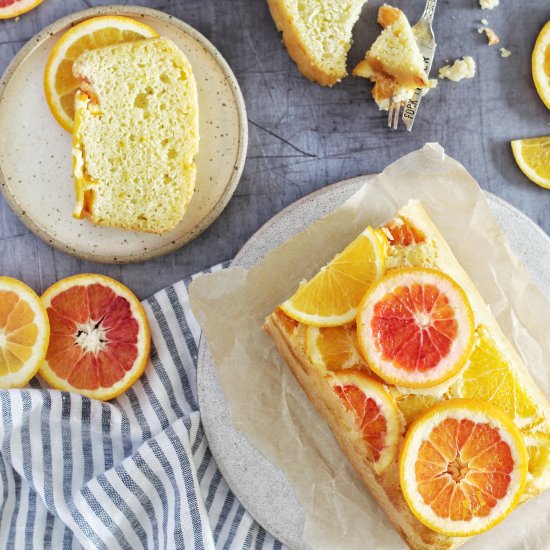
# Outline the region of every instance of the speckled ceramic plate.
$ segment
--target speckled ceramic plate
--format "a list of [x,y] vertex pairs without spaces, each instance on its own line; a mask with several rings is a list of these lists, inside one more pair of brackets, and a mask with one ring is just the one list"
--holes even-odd
[[[229,412],[206,342],[201,338],[198,362],[198,388],[201,416],[211,450],[224,477],[233,492],[250,513],[262,526],[290,548],[303,549],[301,538],[304,522],[303,510],[288,479],[256,449],[251,445],[243,434],[234,429],[229,419]],[[316,220],[339,206],[365,183],[365,178],[358,178],[330,186],[308,196],[286,208],[260,229],[245,245],[237,255],[232,265],[246,269],[250,269],[271,251]],[[493,195],[487,194],[492,212],[508,237],[513,252],[524,265],[541,290],[550,298],[550,272],[547,268],[550,264],[550,238],[532,221],[509,204]]]
[[[0,83],[0,179],[4,196],[14,211],[31,230],[48,243],[68,253],[93,261],[116,263],[143,261],[175,250],[199,235],[219,216],[231,197],[238,183],[245,160],[248,138],[245,105],[236,79],[227,63],[214,46],[196,30],[178,19],[156,10],[129,6],[111,6],[96,8],[75,13],[52,24],[29,41],[9,65]],[[68,27],[87,18],[108,14],[119,14],[137,18],[174,41],[187,56],[193,67],[199,91],[200,126],[200,153],[196,159],[197,169],[196,190],[186,215],[176,229],[163,235],[153,235],[96,226],[87,221],[79,221],[71,218],[75,202],[71,171],[71,135],[61,128],[50,113],[43,91],[43,76],[47,57],[59,37]]]

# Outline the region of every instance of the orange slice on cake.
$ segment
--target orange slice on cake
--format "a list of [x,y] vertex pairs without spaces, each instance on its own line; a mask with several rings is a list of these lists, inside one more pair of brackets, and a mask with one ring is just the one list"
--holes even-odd
[[469,302],[464,292],[453,279],[440,271],[424,268],[402,268],[393,270],[372,285],[362,301],[357,314],[357,331],[359,344],[363,355],[372,371],[389,383],[405,387],[417,388],[434,386],[455,376],[464,365],[472,349],[474,337],[474,318]]
[[40,369],[40,375],[55,389],[77,392],[92,398],[104,400],[112,399],[130,387],[141,375],[147,363],[150,347],[150,334],[146,315],[139,301],[129,289],[117,281],[103,275],[83,274],[60,280],[43,294],[42,301],[49,317],[51,328],[50,342],[45,360]]
[[435,531],[448,536],[469,536],[488,530],[507,516],[517,504],[523,492],[527,475],[528,457],[522,434],[509,418],[497,408],[482,401],[466,399],[455,399],[438,404],[430,409],[413,423],[406,434],[400,458],[400,480],[404,496],[413,514],[424,524]]
[[383,275],[385,267],[385,244],[382,237],[373,228],[369,227],[352,242],[314,277],[308,282],[303,282],[293,296],[279,307],[290,317],[304,324],[316,326],[340,326],[353,321],[359,304],[365,292],[373,282]]
[[65,130],[72,132],[75,112],[75,93],[79,88],[79,84],[72,71],[73,63],[80,55],[86,51],[123,42],[130,42],[159,36],[156,32],[146,24],[128,17],[115,15],[108,15],[88,19],[72,27],[62,35],[49,55],[44,76],[44,85],[46,98],[51,111],[56,120]]
[[354,443],[363,451],[366,459],[373,463],[373,467],[378,474],[382,473],[396,458],[402,427],[399,412],[393,398],[381,383],[374,380],[364,373],[359,371],[348,370],[333,372],[326,376],[332,390],[338,396],[341,409],[340,414],[347,426],[349,434],[353,434]]
[[20,281],[3,275],[0,279],[0,388],[5,389],[23,386],[35,375],[46,354],[50,330],[47,314],[39,298],[32,289]]

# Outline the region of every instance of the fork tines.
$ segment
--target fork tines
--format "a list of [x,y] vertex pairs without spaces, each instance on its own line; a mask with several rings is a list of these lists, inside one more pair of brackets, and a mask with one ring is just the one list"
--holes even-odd
[[399,122],[400,114],[405,105],[404,101],[399,102],[395,102],[391,97],[388,112],[388,127],[393,129],[397,129]]

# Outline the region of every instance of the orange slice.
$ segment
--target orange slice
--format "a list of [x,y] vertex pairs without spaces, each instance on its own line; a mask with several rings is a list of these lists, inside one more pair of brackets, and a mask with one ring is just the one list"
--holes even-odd
[[33,9],[39,5],[43,0],[0,0],[0,19],[4,19],[13,18],[21,15]]
[[545,418],[543,407],[537,404],[537,400],[518,376],[511,365],[511,360],[499,349],[484,325],[480,325],[476,331],[475,344],[467,365],[456,384],[451,390],[454,395],[458,397],[482,399],[498,407],[506,413],[520,429],[525,429],[543,422]]
[[547,107],[550,109],[550,20],[544,26],[538,35],[532,55],[532,74],[535,85],[540,97]]
[[306,351],[309,361],[318,369],[331,371],[352,368],[359,370],[369,370],[360,353],[357,339],[355,323],[337,327],[318,327],[308,326],[305,331],[305,341]]
[[418,229],[406,218],[402,216],[398,216],[385,224],[381,229],[387,237],[390,245],[395,246],[408,246],[425,242],[426,238],[422,231]]
[[528,457],[522,434],[509,418],[497,408],[482,401],[466,399],[456,399],[444,402],[431,408],[411,425],[406,435],[400,458],[400,478],[402,490],[412,512],[420,521],[433,530],[448,536],[468,536],[485,531],[504,519],[513,509],[522,495],[526,480]]
[[36,373],[46,354],[50,329],[47,315],[39,298],[32,289],[20,281],[9,277],[0,276],[0,388],[4,389],[24,386]]
[[531,494],[537,494],[550,487],[550,434],[544,433],[537,433],[529,435],[524,435],[524,440],[526,445],[528,456],[528,471],[527,482],[525,492]]
[[333,372],[326,376],[332,390],[340,399],[342,416],[347,425],[349,433],[348,437],[353,437],[354,441],[364,452],[365,457],[372,463],[376,473],[380,474],[396,459],[400,436],[402,429],[400,417],[394,400],[381,383],[377,382],[361,371],[346,370]]
[[50,342],[45,360],[39,373],[52,387],[62,390],[77,392],[92,398],[104,400],[112,399],[130,387],[141,375],[147,363],[150,347],[150,334],[146,315],[139,301],[129,289],[113,279],[102,275],[86,274],[62,279],[43,293],[42,300],[49,317],[51,328]]
[[369,226],[368,228],[339,254],[312,279],[308,282],[303,282],[294,295],[280,306],[287,315],[302,323],[315,326],[339,326],[353,321],[358,306],[364,294],[371,284],[384,273],[385,248],[381,237]]
[[62,35],[49,55],[44,76],[44,85],[46,98],[52,114],[63,128],[69,132],[73,131],[75,93],[79,88],[79,84],[72,71],[73,64],[80,54],[92,49],[124,42],[129,42],[159,36],[154,30],[145,24],[125,16],[108,15],[88,19],[74,26]]
[[550,189],[550,135],[541,137],[518,140],[513,140],[511,144],[514,157],[518,166],[522,171],[531,181],[544,188]]
[[357,333],[362,354],[371,369],[384,380],[396,385],[414,388],[434,386],[456,375],[464,365],[472,349],[474,333],[474,321],[472,311],[464,291],[447,275],[437,270],[422,268],[399,268],[391,271],[372,286],[363,299],[357,313]]

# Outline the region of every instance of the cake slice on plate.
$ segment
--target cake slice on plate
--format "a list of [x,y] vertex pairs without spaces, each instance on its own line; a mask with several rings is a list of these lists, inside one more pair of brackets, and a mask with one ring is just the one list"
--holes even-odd
[[75,101],[75,121],[73,133],[73,168],[76,192],[75,218],[87,218],[95,224],[146,232],[161,233],[172,230],[181,220],[189,204],[194,191],[196,170],[194,158],[198,151],[199,140],[197,87],[190,63],[178,47],[167,38],[153,38],[129,43],[123,43],[85,52],[74,62],[73,71],[80,84]]

